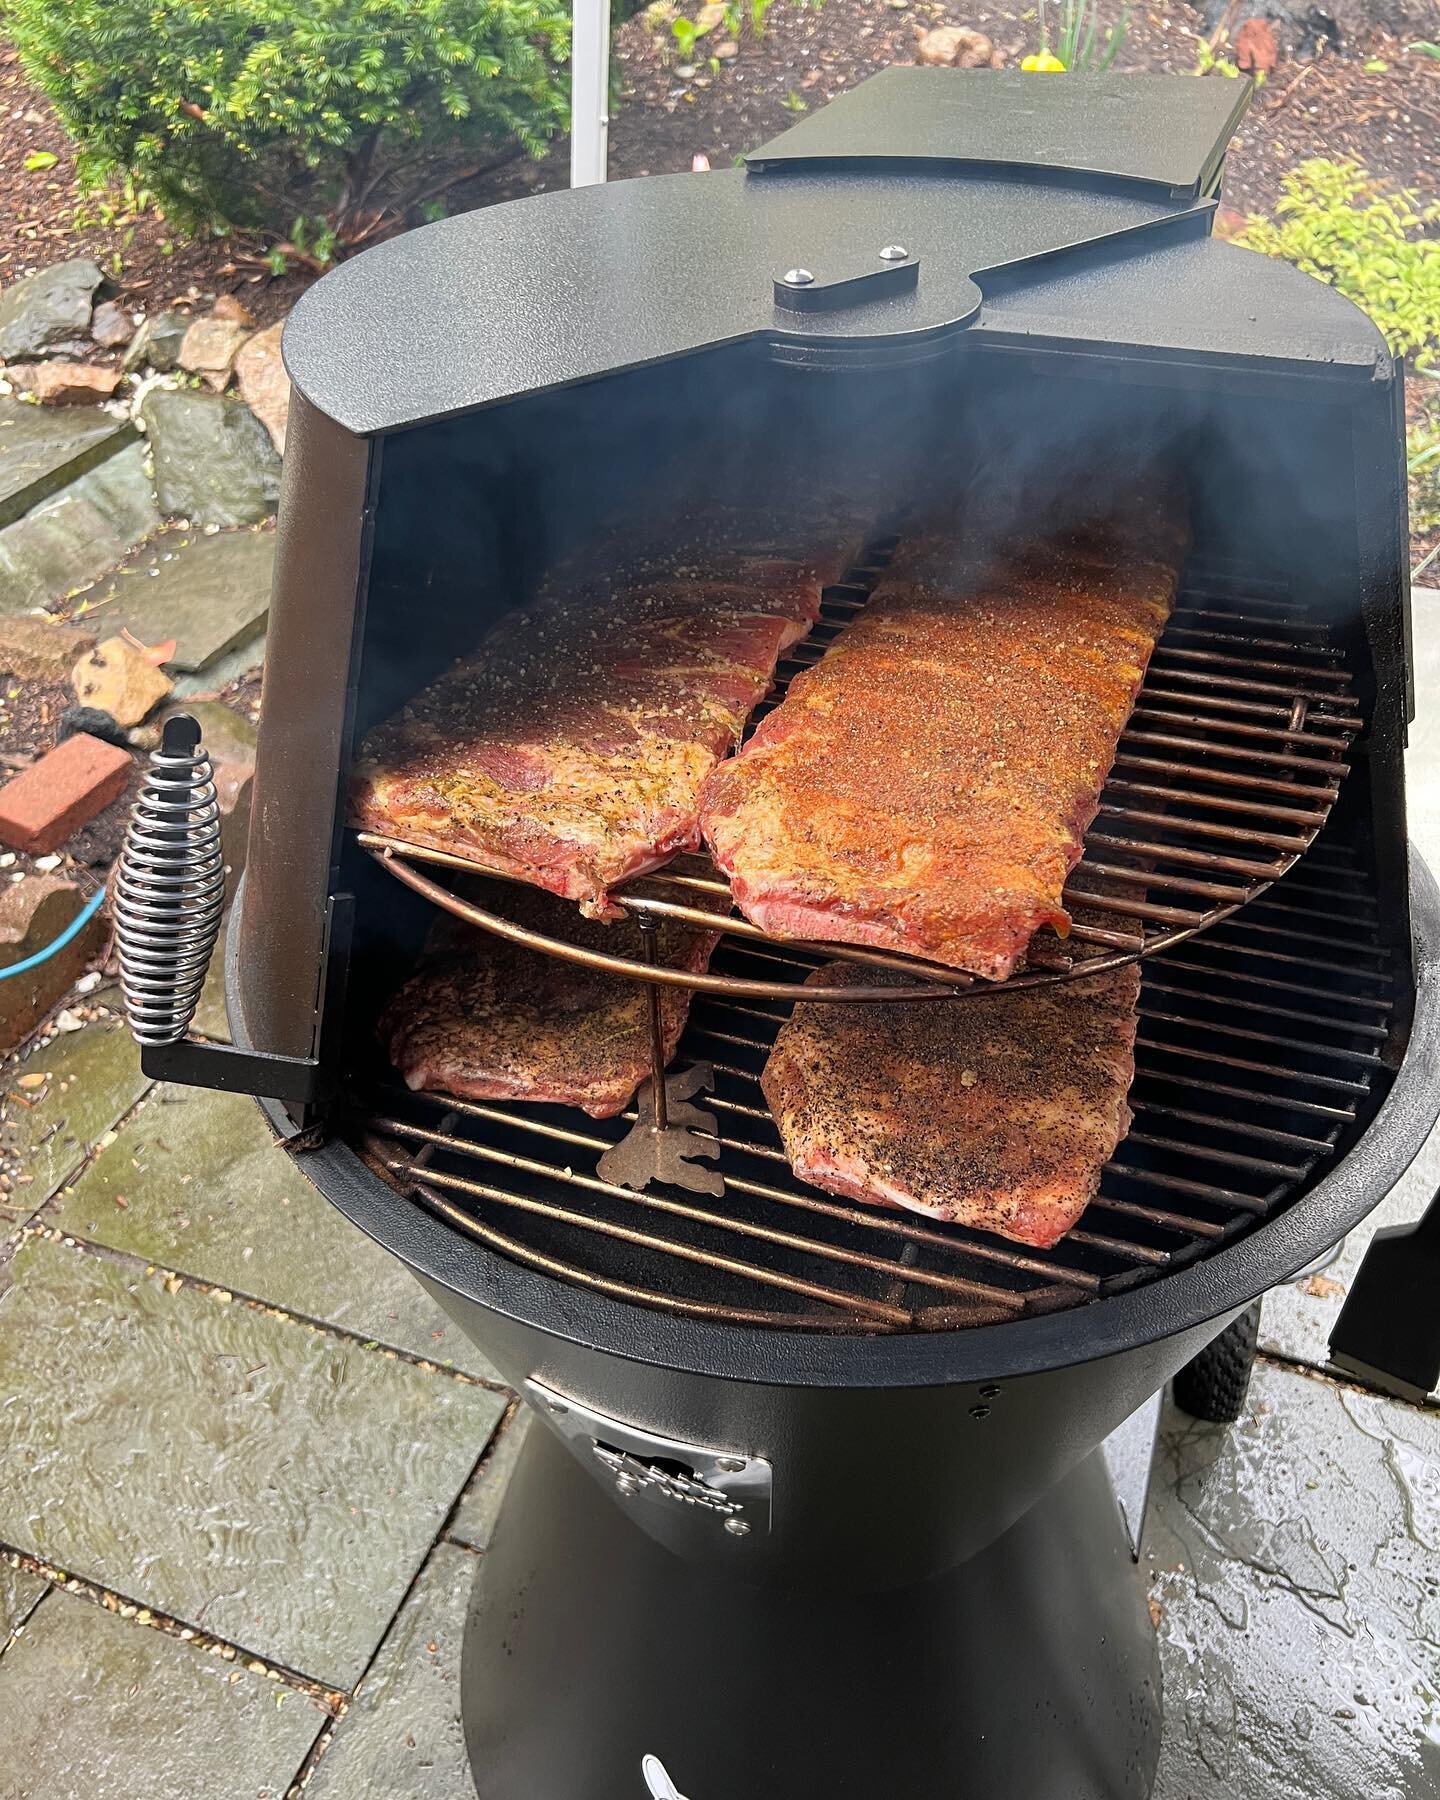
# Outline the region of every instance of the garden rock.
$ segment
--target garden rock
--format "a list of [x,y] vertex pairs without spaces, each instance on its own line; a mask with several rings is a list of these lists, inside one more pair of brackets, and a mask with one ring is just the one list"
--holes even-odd
[[978,30],[966,27],[942,26],[926,31],[919,40],[918,57],[921,64],[975,68],[990,66],[995,55],[995,47],[991,38]]
[[117,348],[129,344],[135,334],[135,327],[129,315],[114,301],[105,301],[95,308],[91,321],[91,337],[103,348]]
[[156,491],[162,513],[206,524],[232,526],[259,522],[273,511],[279,492],[280,458],[265,427],[242,402],[227,397],[156,389],[147,395],[140,410],[154,449]]
[[165,311],[145,319],[131,341],[122,365],[125,372],[131,372],[146,364],[159,372],[170,372],[176,368],[181,347],[190,323],[186,317],[173,311]]
[[192,716],[200,728],[202,746],[214,766],[222,763],[253,764],[258,734],[255,725],[222,701],[194,701],[168,704],[158,716],[156,744],[159,740],[158,731],[169,717],[182,712]]
[[165,659],[170,668],[186,672],[205,668],[251,636],[267,615],[276,540],[271,531],[242,530],[211,535],[167,533],[158,538],[143,560],[115,576],[97,601],[114,630],[125,629],[145,644],[175,640],[175,652]]
[[186,371],[198,374],[219,392],[227,385],[237,355],[247,336],[247,328],[235,320],[213,316],[194,320],[187,329],[179,353],[179,366]]
[[77,658],[92,650],[97,639],[89,632],[32,615],[0,619],[0,667],[19,681],[52,685],[68,680]]
[[59,361],[21,363],[7,368],[7,376],[17,390],[31,394],[41,405],[64,406],[96,403],[113,396],[121,378],[119,370],[88,364]]
[[55,733],[57,744],[62,743],[72,736],[85,734],[121,748],[129,748],[129,735],[108,713],[93,707],[75,705],[63,712],[56,724]]
[[59,354],[78,354],[84,351],[91,323],[93,294],[103,279],[99,266],[90,259],[78,258],[52,266],[13,283],[0,291],[0,360],[39,358]]
[[284,453],[290,397],[290,383],[281,358],[282,324],[276,324],[250,337],[237,354],[234,367],[241,396],[266,427],[278,452]]
[[80,704],[107,712],[120,726],[138,725],[159,701],[169,694],[173,684],[165,674],[122,637],[116,636],[106,640],[76,664],[71,679]]
[[[40,1020],[58,1004],[104,941],[106,928],[98,914],[60,951],[23,975],[0,980],[0,1052],[8,1052],[30,1035]],[[46,948],[77,916],[85,902],[79,887],[55,875],[31,874],[0,892],[0,968],[9,967]]]
[[253,328],[255,322],[252,313],[235,294],[224,294],[217,299],[212,308],[212,316],[217,319],[233,321],[247,328]]

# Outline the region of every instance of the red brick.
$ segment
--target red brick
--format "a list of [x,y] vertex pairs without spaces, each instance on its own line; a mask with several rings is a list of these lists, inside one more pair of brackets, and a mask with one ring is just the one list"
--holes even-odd
[[0,842],[29,854],[42,855],[54,850],[118,798],[124,790],[135,763],[129,751],[80,732],[48,752],[39,761],[0,788]]

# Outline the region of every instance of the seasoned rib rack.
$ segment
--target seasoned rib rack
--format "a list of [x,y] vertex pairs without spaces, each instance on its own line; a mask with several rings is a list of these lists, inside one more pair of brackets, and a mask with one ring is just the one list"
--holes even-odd
[[[1285,873],[1314,841],[1338,795],[1349,749],[1361,725],[1343,655],[1280,588],[1199,559],[1191,565],[1169,623],[1157,646],[1078,865],[1064,891],[1069,909],[1103,907],[1107,920],[1077,919],[1070,938],[1104,953],[1083,963],[1086,973],[1158,953],[1234,913]],[[755,714],[751,727],[780,700],[790,679],[819,658],[867,599],[898,539],[877,540],[844,583],[825,590],[820,623],[781,663],[773,690]],[[629,913],[714,923],[694,906],[695,895],[727,892],[708,860],[695,855],[632,882],[615,895]],[[916,986],[810,990],[811,998],[892,999],[986,991],[973,977],[910,957],[831,945],[831,957],[912,972]],[[401,880],[441,906],[505,934],[505,921],[467,907],[414,863],[463,870],[460,858],[363,832],[357,840]],[[1065,943],[1045,930],[1032,943],[1027,967],[1009,985],[1066,979],[1076,967]],[[740,977],[714,972],[688,980],[701,991],[760,999],[786,996],[788,982],[771,973]],[[723,927],[734,939],[794,948],[735,915]],[[631,960],[614,963],[645,979],[670,979]],[[568,948],[553,938],[538,945],[564,956]]]
[[[699,996],[679,1056],[713,1063],[726,1189],[722,1202],[664,1189],[638,1194],[599,1181],[596,1160],[627,1128],[626,1118],[599,1125],[565,1109],[469,1104],[410,1094],[376,1073],[351,1127],[372,1163],[427,1207],[503,1254],[592,1288],[682,1314],[798,1329],[874,1332],[937,1330],[1079,1305],[1164,1274],[1232,1239],[1284,1206],[1376,1105],[1386,1082],[1380,1055],[1391,1007],[1389,968],[1365,863],[1338,842],[1321,841],[1299,869],[1233,919],[1145,962],[1132,1105],[1135,1118],[1078,1227],[1050,1251],[1025,1250],[966,1228],[937,1225],[814,1192],[793,1178],[757,1085],[784,1003]],[[802,978],[820,959],[798,950],[730,940],[715,957],[727,973]]]

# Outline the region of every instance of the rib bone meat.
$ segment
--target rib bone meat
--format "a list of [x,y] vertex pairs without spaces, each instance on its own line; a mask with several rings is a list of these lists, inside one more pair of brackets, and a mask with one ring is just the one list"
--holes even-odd
[[1164,514],[1151,551],[1140,553],[1133,516],[1044,543],[1012,547],[966,567],[934,541],[904,553],[819,664],[800,675],[738,756],[715,770],[702,797],[702,829],[743,913],[774,935],[861,944],[915,954],[997,980],[1011,973],[1038,927],[1070,928],[1061,890],[1075,862],[1176,587],[1184,530]]
[[[645,985],[630,977],[586,968],[508,941],[486,930],[446,918],[437,924],[418,970],[393,998],[380,1019],[379,1034],[409,1088],[475,1099],[514,1099],[578,1106],[599,1119],[622,1112],[650,1070],[648,1003]],[[583,920],[571,904],[523,887],[481,883],[467,891],[480,905],[532,930],[614,955],[640,960],[639,928],[629,922],[612,925]],[[660,961],[695,972],[706,968],[717,934],[664,921],[657,934]],[[661,988],[662,1026],[666,1061],[673,1055],[689,1011],[690,990]]]
[[738,740],[751,711],[767,690],[782,651],[806,633],[818,614],[821,574],[801,561],[728,552],[710,555],[693,568],[680,557],[606,585],[552,588],[530,610],[509,614],[476,654],[460,662],[366,739],[351,791],[350,821],[362,828],[457,854],[484,868],[580,901],[593,914],[611,917],[610,888],[699,844],[698,795],[707,775]]
[[[800,1003],[780,1031],[761,1083],[796,1175],[826,1191],[993,1232],[1025,1244],[1048,1248],[1071,1229],[1096,1191],[1101,1171],[1131,1123],[1126,1096],[1133,1079],[1139,970],[1132,964],[1101,976],[998,993],[973,1000],[832,1005]],[[835,963],[815,971],[806,985],[874,983],[875,971]]]

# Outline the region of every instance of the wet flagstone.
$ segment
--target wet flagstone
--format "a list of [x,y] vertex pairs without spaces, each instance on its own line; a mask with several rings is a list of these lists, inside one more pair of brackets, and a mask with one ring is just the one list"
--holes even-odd
[[0,1562],[0,1653],[4,1652],[13,1633],[23,1625],[47,1590],[48,1584],[44,1579],[23,1569],[17,1569],[4,1562]]
[[133,441],[135,428],[97,408],[47,410],[10,398],[0,398],[0,526],[5,526],[101,461]]
[[278,1800],[328,1716],[312,1699],[151,1628],[121,1619],[97,1604],[52,1591],[0,1664],[0,1718],[6,1722],[0,1761],[0,1800],[198,1800],[202,1796]]
[[1424,1800],[1440,1791],[1440,1416],[1266,1362],[1258,1367],[1248,1415],[1234,1428],[1200,1425],[1172,1411],[1165,1419],[1146,1543],[1159,1622],[1167,1719],[1156,1800]]
[[[95,1144],[135,1103],[150,1085],[140,1068],[138,1052],[121,1019],[112,1017],[60,1037],[0,1077],[0,1148],[7,1162],[32,1179],[0,1197],[0,1226],[19,1226],[49,1199],[78,1168]],[[50,1078],[41,1086],[20,1087],[20,1079],[44,1073]]]
[[0,532],[0,611],[11,613],[47,605],[95,580],[161,524],[140,444],[134,444],[113,455]]
[[0,1437],[7,1445],[5,1481],[0,1488],[0,1541],[325,1683],[348,1690],[363,1671],[494,1426],[496,1395],[237,1301],[233,1302],[37,1236],[22,1245],[6,1272],[11,1285],[0,1302]]
[[490,1450],[462,1498],[450,1529],[450,1535],[457,1540],[478,1549],[488,1548],[509,1480],[534,1418],[528,1408],[521,1407]]
[[479,1559],[454,1545],[439,1545],[401,1611],[306,1787],[307,1800],[474,1800],[460,1717],[460,1658],[465,1614]]
[[192,530],[161,534],[139,558],[107,583],[98,599],[111,602],[105,614],[111,630],[125,628],[147,645],[176,639],[177,649],[166,665],[170,671],[191,672],[209,668],[219,657],[252,638],[267,614],[276,539],[272,532],[242,530],[208,535]]
[[51,1222],[66,1232],[389,1345],[491,1380],[493,1371],[400,1263],[346,1220],[307,1182],[289,1153],[280,1147],[252,1098],[166,1085],[160,1087],[59,1203]]

